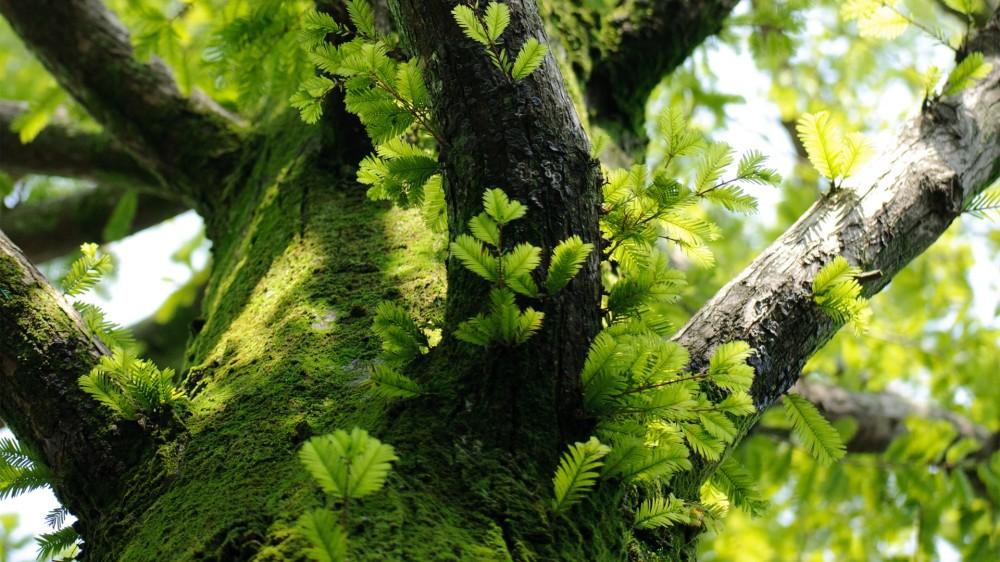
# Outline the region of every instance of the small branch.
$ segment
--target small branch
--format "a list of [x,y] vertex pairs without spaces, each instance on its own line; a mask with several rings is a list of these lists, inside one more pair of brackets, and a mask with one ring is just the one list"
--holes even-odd
[[19,174],[37,174],[85,179],[122,186],[135,187],[140,185],[152,188],[159,185],[157,178],[141,167],[132,156],[118,146],[111,137],[103,134],[84,132],[59,123],[49,124],[31,143],[23,144],[17,134],[11,131],[11,124],[29,108],[23,103],[0,100],[0,169]]
[[127,31],[99,0],[0,0],[0,12],[28,47],[66,90],[127,150],[148,170],[181,193],[192,206],[203,207],[209,192],[217,192],[222,179],[232,167],[240,142],[233,119],[204,95],[182,96],[165,65],[157,59],[145,64],[135,58]]
[[125,485],[121,480],[130,462],[140,458],[149,448],[148,435],[132,425],[116,425],[102,406],[79,388],[77,381],[107,350],[86,332],[78,315],[6,237],[0,232],[0,393],[0,415],[18,438],[32,445],[41,452],[54,477],[53,486],[60,501],[82,520],[88,520],[109,509]]
[[[126,191],[120,187],[100,186],[80,190],[64,196],[20,205],[10,210],[0,213],[0,229],[5,232],[34,264],[61,256],[73,251],[83,242],[111,242],[104,239],[103,230],[118,201]],[[187,207],[181,203],[164,199],[155,194],[139,193],[137,210],[126,236],[164,221],[185,211]]]

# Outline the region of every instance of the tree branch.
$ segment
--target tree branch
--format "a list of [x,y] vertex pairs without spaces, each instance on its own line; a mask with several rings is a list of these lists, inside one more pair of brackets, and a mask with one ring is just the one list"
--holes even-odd
[[240,144],[232,123],[223,111],[203,95],[187,98],[181,94],[167,68],[157,59],[145,64],[135,59],[127,31],[99,0],[0,0],[0,11],[14,30],[58,81],[92,116],[144,166],[182,195],[189,205],[201,207],[207,199],[206,190],[215,189],[233,164],[232,160]]
[[818,270],[839,254],[865,270],[881,270],[882,276],[862,281],[864,296],[872,296],[886,286],[898,271],[932,244],[962,212],[963,202],[990,184],[1000,173],[1000,14],[995,13],[989,25],[972,42],[995,67],[987,78],[957,96],[927,103],[923,112],[904,125],[895,147],[874,161],[880,164],[866,177],[850,181],[851,185],[824,196],[775,242],[717,294],[674,337],[691,351],[693,368],[704,369],[715,345],[734,340],[746,340],[757,351],[751,361],[757,372],[752,391],[758,410],[763,411],[795,383],[806,360],[832,337],[839,327],[813,303],[811,285]]
[[61,501],[83,521],[89,520],[112,504],[122,488],[119,479],[124,473],[128,459],[134,459],[148,444],[148,437],[133,425],[116,426],[102,406],[78,387],[77,381],[107,350],[87,333],[78,315],[6,237],[0,232],[0,391],[0,416],[17,436],[40,451],[54,477],[53,486]]
[[877,393],[851,392],[839,387],[800,378],[791,390],[813,402],[831,422],[848,416],[857,422],[857,431],[847,444],[848,451],[858,453],[875,453],[884,452],[894,440],[908,432],[905,423],[908,417],[914,416],[926,419],[947,421],[954,427],[959,438],[968,437],[981,443],[988,454],[1000,445],[990,431],[957,414],[944,409],[917,403],[897,394],[889,392]]
[[592,57],[590,69],[581,69],[588,105],[598,121],[619,123],[628,129],[640,131],[644,120],[645,102],[655,86],[668,74],[683,62],[706,38],[719,32],[725,19],[739,1],[735,0],[620,0],[616,8],[601,10],[581,8],[578,2],[556,1],[552,8],[556,27],[562,36],[578,41],[582,33],[590,37],[586,45],[567,44],[569,51],[588,47]]
[[105,135],[80,131],[58,123],[51,124],[42,130],[32,142],[23,144],[17,134],[11,131],[11,125],[17,117],[27,110],[27,104],[0,100],[0,168],[18,174],[39,174],[86,179],[104,183],[132,187],[140,185],[151,187],[159,184],[157,178],[140,166],[132,156],[117,146],[113,139]]
[[[95,188],[83,189],[61,197],[20,205],[10,210],[0,213],[0,227],[17,245],[34,264],[61,256],[73,251],[83,242],[112,242],[104,238],[104,229],[119,200],[126,191],[120,187],[99,186]],[[130,235],[171,218],[187,210],[186,206],[179,202],[166,200],[157,195],[140,192],[136,213],[125,235]]]

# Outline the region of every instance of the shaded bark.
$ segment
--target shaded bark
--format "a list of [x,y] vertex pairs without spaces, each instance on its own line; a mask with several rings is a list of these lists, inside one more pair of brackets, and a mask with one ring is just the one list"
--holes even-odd
[[[21,249],[31,262],[38,263],[65,255],[75,250],[84,242],[113,242],[104,238],[104,229],[119,200],[126,191],[117,187],[99,186],[92,188],[85,188],[61,197],[23,204],[0,213],[0,227]],[[181,203],[164,199],[158,195],[142,192],[138,195],[138,205],[136,213],[124,235],[130,235],[160,223],[185,211],[187,207]]]
[[0,169],[21,175],[30,174],[57,176],[84,179],[127,187],[144,186],[148,189],[155,189],[159,184],[158,179],[141,166],[108,135],[81,131],[57,122],[50,124],[40,132],[38,136],[27,144],[22,143],[18,135],[11,131],[11,125],[17,117],[27,110],[27,104],[0,100]]
[[[402,0],[390,3],[396,23],[412,52],[427,62],[427,80],[431,90],[435,122],[448,143],[440,147],[451,238],[466,232],[469,218],[482,211],[482,195],[487,188],[499,187],[528,206],[528,217],[504,229],[505,250],[521,241],[541,246],[545,256],[562,240],[574,234],[598,247],[598,216],[601,178],[596,161],[591,158],[589,143],[551,55],[529,78],[515,83],[491,63],[481,45],[465,37],[450,12],[455,2]],[[565,290],[541,304],[546,317],[541,333],[519,349],[488,349],[485,364],[495,367],[491,374],[477,369],[460,377],[472,399],[472,424],[493,418],[483,430],[490,434],[510,433],[509,438],[522,432],[521,427],[561,428],[562,438],[581,435],[580,385],[578,376],[589,342],[599,329],[600,281],[597,252],[592,253],[580,274]],[[448,261],[448,304],[445,321],[450,329],[483,310],[487,285],[453,258]],[[533,0],[517,0],[507,3],[513,16],[502,45],[514,56],[528,37],[545,41],[545,31]],[[538,437],[549,451],[558,450],[559,435],[545,431],[526,433]],[[480,355],[480,350],[451,341],[459,355]]]

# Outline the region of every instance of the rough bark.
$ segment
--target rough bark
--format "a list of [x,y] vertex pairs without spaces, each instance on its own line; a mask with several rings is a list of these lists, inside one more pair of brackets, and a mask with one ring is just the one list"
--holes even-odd
[[119,147],[111,136],[78,130],[57,122],[49,125],[32,141],[26,144],[22,143],[18,135],[11,131],[11,125],[18,116],[27,110],[27,104],[0,100],[0,169],[20,175],[29,174],[48,175],[84,179],[122,186],[145,186],[148,190],[158,185],[157,179],[138,164],[132,156]]
[[[600,178],[597,162],[590,157],[590,146],[551,54],[529,78],[516,83],[491,64],[481,45],[465,37],[450,12],[456,2],[403,0],[390,3],[397,26],[413,52],[427,62],[427,78],[434,103],[434,118],[447,143],[440,148],[451,238],[466,232],[469,218],[482,211],[482,194],[487,188],[502,187],[512,198],[528,203],[528,218],[504,229],[505,250],[520,242],[529,242],[541,247],[545,256],[561,241],[574,234],[597,246]],[[599,329],[600,279],[598,272],[599,255],[594,251],[579,276],[564,290],[541,305],[546,317],[540,334],[514,352],[508,349],[489,349],[484,364],[493,366],[490,373],[476,367],[459,382],[468,386],[476,412],[470,421],[481,425],[484,408],[493,420],[484,429],[490,434],[537,435],[550,451],[558,449],[558,433],[522,431],[524,427],[562,428],[562,437],[579,436],[581,413],[578,375],[589,342]],[[450,328],[482,311],[486,285],[453,258],[448,261],[448,304],[445,321]],[[512,57],[531,36],[545,42],[545,30],[533,0],[516,0],[508,3],[513,19],[502,40]],[[480,352],[464,344],[455,344],[456,353],[467,357]]]
[[[105,225],[125,191],[119,187],[99,186],[92,188],[85,188],[61,197],[23,204],[0,213],[0,227],[21,249],[31,262],[38,263],[68,254],[85,242],[113,242],[104,238]],[[142,192],[138,196],[138,208],[125,234],[130,235],[171,218],[187,210],[186,206],[179,202],[164,199],[158,195]]]
[[165,65],[157,59],[145,64],[135,59],[127,31],[99,0],[0,0],[0,12],[35,55],[69,93],[150,172],[181,194],[190,206],[208,205],[205,189],[215,188],[230,170],[240,144],[230,117],[203,95],[182,96]]
[[103,408],[77,386],[77,380],[107,350],[86,332],[78,315],[8,239],[0,232],[0,378],[3,388],[0,398],[0,415],[16,435],[30,443],[41,452],[54,476],[53,486],[62,503],[80,517],[82,529],[108,511],[118,495],[124,473],[140,458],[147,441],[134,424],[113,422]]

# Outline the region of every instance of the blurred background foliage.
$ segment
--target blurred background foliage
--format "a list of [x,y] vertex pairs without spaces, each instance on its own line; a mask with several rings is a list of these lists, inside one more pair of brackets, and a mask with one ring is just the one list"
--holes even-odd
[[[966,0],[898,0],[895,6],[921,24],[939,31],[937,39],[913,26],[893,41],[859,37],[857,24],[840,16],[844,2],[833,0],[743,0],[720,35],[709,40],[659,86],[649,101],[650,116],[666,105],[684,107],[707,138],[726,141],[739,150],[755,148],[767,153],[786,179],[779,190],[760,191],[761,211],[750,218],[713,214],[724,235],[713,245],[717,266],[705,269],[678,256],[676,265],[687,269],[689,284],[673,319],[677,327],[815,201],[828,186],[809,165],[794,135],[794,122],[804,112],[830,110],[848,129],[889,140],[895,127],[919,109],[924,93],[924,76],[932,65],[948,69],[969,23],[954,7]],[[714,561],[855,560],[967,560],[989,562],[1000,559],[1000,455],[983,458],[957,440],[951,423],[914,417],[907,421],[908,431],[884,452],[852,454],[838,464],[823,468],[786,439],[781,416],[770,416],[736,453],[772,505],[756,519],[733,509],[722,526],[701,538],[701,559]],[[844,330],[807,364],[803,377],[860,392],[892,392],[921,403],[949,410],[996,435],[1000,428],[1000,370],[997,269],[1000,234],[988,221],[964,218],[872,301],[873,322],[867,335]],[[289,97],[312,71],[296,40],[303,13],[314,4],[306,0],[106,0],[128,27],[139,55],[164,60],[185,93],[201,90],[234,113],[258,119],[287,110]],[[27,143],[54,119],[98,129],[33,58],[0,19],[0,99],[27,101],[31,109],[12,127]],[[147,295],[165,303],[153,321],[162,324],[194,306],[205,269],[192,263],[192,253],[206,242],[198,232],[168,232],[177,260],[191,270],[190,280],[173,294]],[[93,187],[89,182],[54,177],[0,175],[1,212]],[[15,531],[16,516],[0,517],[0,562],[24,544]],[[44,264],[46,273],[57,277],[72,255]],[[663,147],[653,135],[647,150],[647,162],[655,163]],[[849,418],[836,422],[846,440],[857,427]],[[618,1],[590,0],[591,6],[613,11]],[[968,0],[979,15],[992,8],[983,0]],[[112,292],[137,290],[112,284]],[[112,220],[131,221],[128,211]]]

